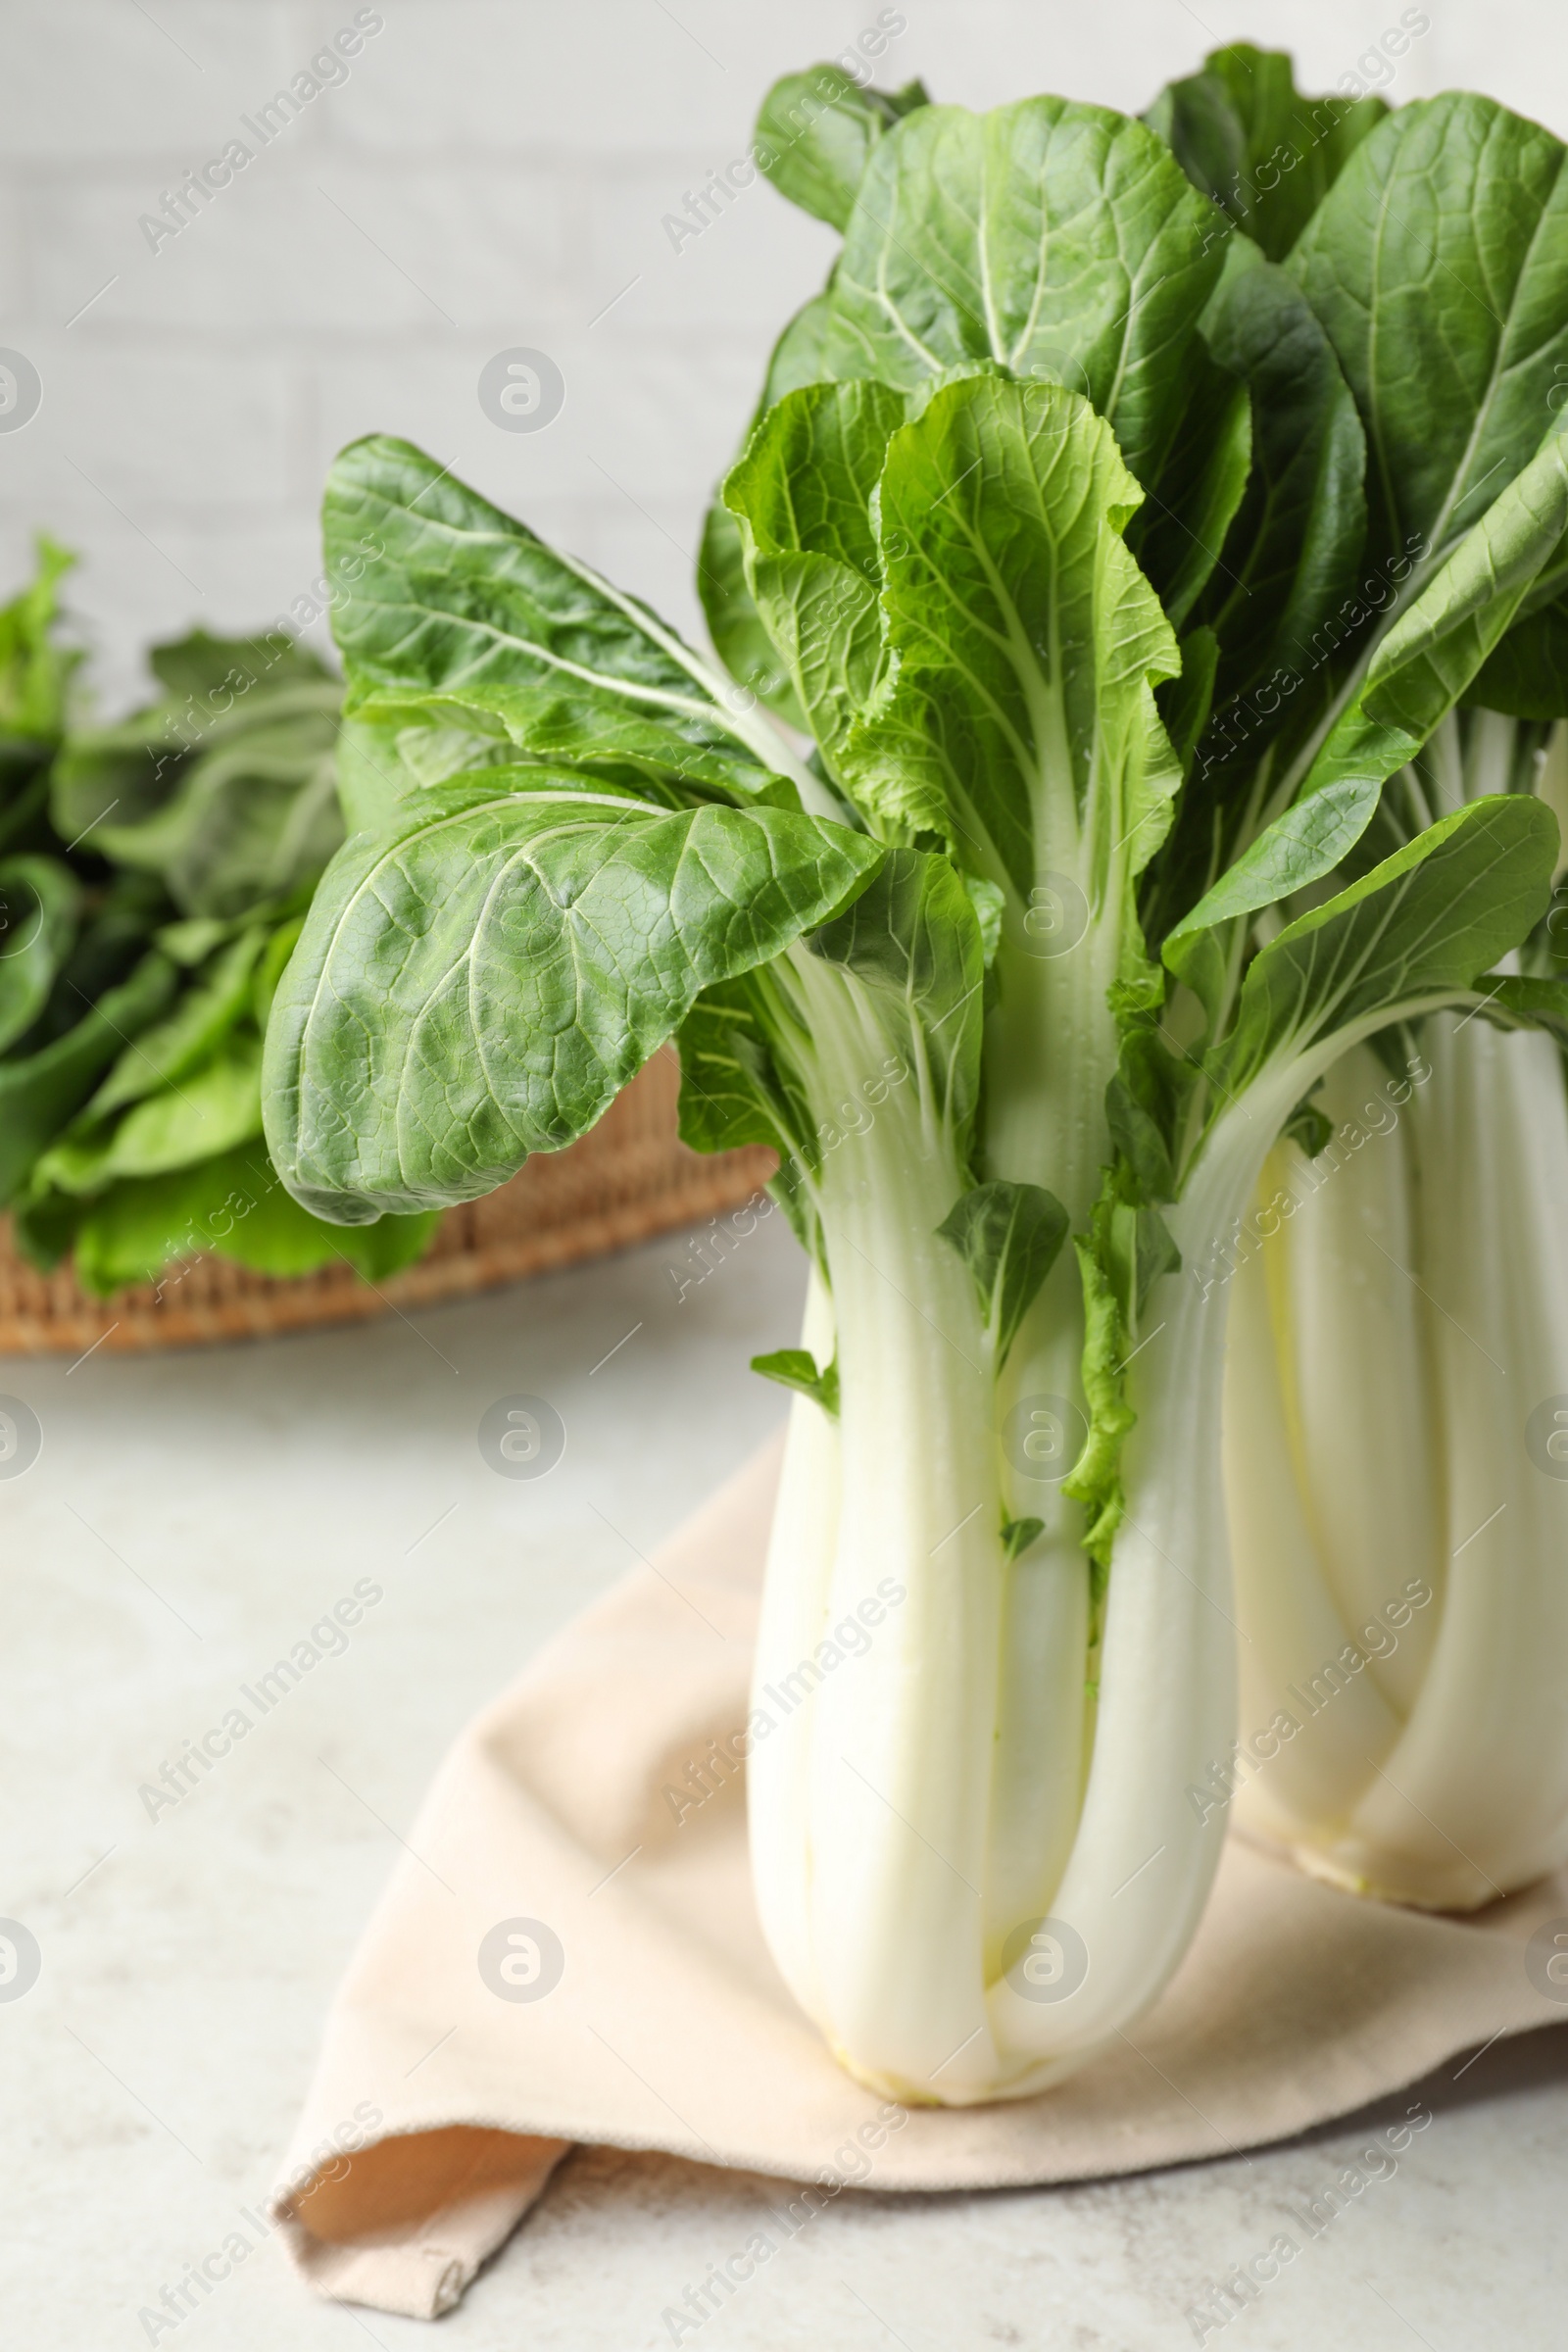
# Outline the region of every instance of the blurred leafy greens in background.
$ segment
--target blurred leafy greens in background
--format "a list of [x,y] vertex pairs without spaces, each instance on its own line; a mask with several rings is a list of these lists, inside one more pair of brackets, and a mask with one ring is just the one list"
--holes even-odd
[[73,559],[44,537],[33,582],[0,612],[0,1206],[10,1206],[17,1249],[45,1270],[73,1251],[78,1281],[100,1295],[154,1278],[170,1263],[212,1249],[265,1275],[295,1276],[341,1258],[373,1280],[420,1255],[437,1223],[433,1215],[399,1218],[351,1234],[327,1226],[292,1200],[277,1181],[262,1137],[260,1062],[268,1006],[319,873],[344,836],[335,785],[341,688],[312,653],[283,637],[232,642],[199,632],[150,652],[158,697],[111,727],[73,726],[69,696],[81,656],[61,640],[58,584]]

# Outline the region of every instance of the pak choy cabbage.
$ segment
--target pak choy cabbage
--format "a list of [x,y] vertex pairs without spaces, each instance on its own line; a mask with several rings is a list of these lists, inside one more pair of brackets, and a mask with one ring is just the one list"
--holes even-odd
[[[272,1004],[263,1085],[271,1156],[297,1200],[347,1227],[477,1197],[584,1131],[654,1051],[679,1049],[682,1134],[701,1150],[765,1142],[811,1271],[802,1340],[758,1363],[795,1391],[766,1577],[748,1757],[753,1870],[767,1941],[790,1987],[850,2072],[901,2099],[961,2104],[1038,2090],[1110,2043],[1159,1993],[1192,1937],[1217,1864],[1228,1808],[1192,1799],[1237,1734],[1237,1639],[1221,1463],[1228,1283],[1211,1279],[1281,1135],[1321,1136],[1314,1091],[1354,1051],[1451,1009],[1472,1026],[1548,1018],[1540,984],[1498,975],[1548,912],[1559,831],[1541,795],[1506,791],[1423,807],[1397,781],[1528,636],[1568,536],[1568,467],[1550,391],[1568,355],[1568,276],[1519,190],[1552,207],[1561,148],[1488,100],[1459,96],[1403,111],[1298,98],[1280,62],[1232,51],[1140,120],[1048,96],[982,114],[858,89],[830,68],[781,83],[762,107],[759,151],[779,188],[844,233],[828,284],[779,338],[752,429],[705,529],[701,580],[723,675],[647,610],[397,439],[370,437],[338,458],[323,507],[359,827],[327,867]],[[1441,300],[1453,365],[1404,372],[1420,504],[1393,505],[1335,304],[1367,306],[1382,338]],[[1266,193],[1237,194],[1191,124],[1265,62],[1268,102],[1232,125],[1238,158],[1294,140],[1317,207],[1288,237]],[[1374,194],[1410,138],[1425,140],[1393,239]],[[1496,212],[1530,299],[1497,315]],[[384,556],[348,580],[367,532]]]
[[[1198,1809],[1220,1808],[1337,1885],[1435,1909],[1476,1909],[1558,1867],[1568,1853],[1568,1124],[1560,1012],[1568,913],[1560,886],[1545,916],[1500,968],[1488,1017],[1449,1011],[1371,1038],[1334,1066],[1305,1120],[1272,1150],[1254,1202],[1198,1277],[1234,1286],[1226,1407],[1227,1481],[1238,1590],[1242,1701],[1236,1740],[1190,1793]],[[1561,144],[1546,131],[1472,96],[1408,108],[1368,140],[1298,228],[1286,265],[1326,329],[1367,439],[1371,535],[1360,598],[1382,597],[1401,549],[1429,562],[1527,457],[1539,419],[1564,404]],[[1389,845],[1496,794],[1539,794],[1560,817],[1568,806],[1568,550],[1558,548],[1528,585],[1507,634],[1384,789],[1374,837]],[[1213,126],[1220,111],[1211,82],[1199,100],[1167,97],[1166,113]]]

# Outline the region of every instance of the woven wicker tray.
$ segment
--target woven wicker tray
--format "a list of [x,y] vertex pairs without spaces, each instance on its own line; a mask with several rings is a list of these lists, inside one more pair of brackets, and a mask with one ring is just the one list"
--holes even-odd
[[376,1286],[341,1264],[301,1279],[277,1280],[251,1273],[219,1255],[198,1255],[167,1272],[160,1286],[138,1286],[102,1302],[79,1291],[67,1264],[50,1275],[40,1274],[14,1254],[7,1219],[0,1218],[0,1354],[132,1349],[254,1336],[355,1319],[470,1294],[510,1280],[595,1256],[720,1214],[748,1198],[774,1173],[774,1154],[759,1148],[712,1155],[698,1155],[679,1142],[674,1124],[679,1065],[667,1051],[657,1055],[588,1135],[563,1153],[534,1156],[514,1180],[486,1199],[449,1210],[424,1260]]

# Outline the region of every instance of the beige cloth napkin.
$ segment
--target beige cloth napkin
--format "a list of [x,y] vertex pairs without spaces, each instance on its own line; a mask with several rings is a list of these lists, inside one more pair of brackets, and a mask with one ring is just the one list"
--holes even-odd
[[461,1737],[445,1761],[337,1998],[275,2212],[292,2261],[320,2293],[420,2318],[445,2313],[543,2190],[552,2169],[574,2140],[651,2149],[814,2182],[817,2204],[849,2184],[917,2191],[1045,2182],[1126,2173],[1280,2139],[1416,2080],[1451,2054],[1508,2031],[1568,2020],[1568,2009],[1533,1984],[1524,1946],[1538,1926],[1568,1911],[1568,1875],[1461,1922],[1341,1895],[1232,1838],[1196,1944],[1167,1992],[1116,2052],[1036,2098],[957,2111],[892,2109],[843,2075],[783,1987],[761,1942],[748,1879],[739,1781],[709,1769],[712,1794],[682,1805],[710,1747],[743,1724],[760,1576],[779,1456],[776,1445],[753,1460],[667,1545],[566,1629]]

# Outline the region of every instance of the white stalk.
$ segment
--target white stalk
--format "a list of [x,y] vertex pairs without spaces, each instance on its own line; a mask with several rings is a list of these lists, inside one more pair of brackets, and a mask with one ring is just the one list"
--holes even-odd
[[[1413,1147],[1427,1075],[1405,1105],[1391,1102],[1389,1072],[1362,1047],[1337,1066],[1323,1092],[1323,1106],[1338,1133],[1364,1138],[1282,1235],[1286,1247],[1260,1259],[1276,1320],[1294,1340],[1278,1356],[1296,1462],[1334,1458],[1375,1466],[1375,1474],[1315,1483],[1306,1501],[1329,1587],[1350,1638],[1362,1633],[1391,1597],[1391,1563],[1403,1561],[1406,1576],[1421,1575],[1441,1593],[1444,1562],[1441,1508],[1429,1475],[1435,1405],[1425,1345],[1429,1307],[1412,1273],[1417,1258],[1418,1172]],[[1414,1617],[1398,1646],[1383,1657],[1369,1652],[1369,1679],[1393,1705],[1408,1709],[1430,1654],[1436,1613],[1428,1605]]]
[[[1080,1544],[1082,1509],[1060,1492],[1089,1429],[1081,1367],[1084,1335],[1080,1272],[1071,1248],[1063,1250],[1024,1321],[998,1384],[995,1423],[1004,1440],[1000,1472],[1007,1517],[1040,1519],[1043,1533],[1006,1570],[1003,1599],[1004,1650],[988,1856],[985,1931],[988,1969],[999,1974],[1005,1940],[1019,1921],[1046,1911],[1071,1850],[1095,1713],[1086,1687],[1090,1624],[1090,1569]],[[1091,931],[1060,956],[1033,956],[1016,908],[1009,908],[1001,996],[988,1045],[994,1109],[988,1123],[987,1175],[1042,1185],[1062,1201],[1075,1232],[1085,1229],[1108,1149],[1102,1101],[1120,1042],[1106,1006],[1108,924]]]
[[[755,1658],[752,1741],[747,1774],[749,1831],[754,1886],[764,1935],[787,1984],[805,2011],[815,2016],[821,2006],[809,1928],[810,1895],[808,1809],[810,1706],[802,1704],[789,1713],[760,1695],[766,1690],[795,1690],[810,1674],[829,1614],[831,1574],[839,1516],[840,1447],[838,1424],[812,1400],[799,1394],[792,1403],[779,1490],[772,1522]],[[831,1297],[813,1265],[808,1285],[801,1345],[821,1364],[835,1353]]]
[[[825,1158],[814,1191],[829,1261],[841,1391],[836,1519],[792,1490],[820,1469],[823,1414],[799,1406],[773,1551],[754,1704],[754,1839],[763,1921],[783,1973],[851,2073],[902,2100],[966,2104],[1038,2090],[1111,2042],[1157,1997],[1190,1939],[1216,1867],[1225,1825],[1191,1795],[1235,1727],[1235,1660],[1219,1453],[1226,1288],[1186,1273],[1160,1285],[1155,1329],[1129,1374],[1138,1422],[1125,1455],[1128,1509],[1111,1571],[1096,1712],[1085,1725],[1088,1562],[1066,1549],[1005,1569],[1000,1539],[1004,1468],[988,1337],[968,1271],[935,1230],[965,1182],[916,1073]],[[1192,1267],[1242,1211],[1267,1136],[1298,1079],[1284,1078],[1219,1123],[1171,1225]],[[806,983],[814,1055],[839,1073],[879,1067],[884,1044],[845,977],[824,967]],[[1027,1609],[1015,1606],[1019,1571],[1056,1583]],[[1061,1723],[1039,1730],[1038,1718],[1057,1689],[1074,1691]],[[866,1643],[853,1638],[867,1600],[882,1604]]]
[[[754,1730],[774,1719],[753,1747],[754,1843],[769,1941],[792,1986],[851,2072],[911,2098],[943,2097],[942,2067],[983,2023],[981,1894],[997,1706],[1004,1571],[990,1348],[970,1273],[937,1229],[967,1182],[924,1067],[906,1067],[864,1124],[825,1152],[813,1191],[829,1259],[841,1396],[836,1513],[795,1492],[821,1460],[822,1432],[806,1437],[814,1403],[799,1409],[803,1441],[786,1465],[754,1697]],[[839,969],[802,958],[795,968],[816,1065],[850,1091],[884,1068],[889,1047],[864,991]],[[761,1848],[774,1836],[794,1843],[783,1861]]]
[[[1080,1544],[1082,1509],[1060,1492],[1089,1429],[1081,1373],[1084,1333],[1080,1272],[1072,1250],[1064,1250],[1025,1318],[998,1382],[996,1420],[1004,1439],[1001,1474],[1007,1517],[1042,1521],[1042,1534],[1006,1570],[1003,1598],[1003,1658],[986,1877],[985,1936],[988,1982],[1000,1976],[1008,1939],[1020,1922],[1047,1912],[1072,1850],[1095,1728],[1095,1702],[1086,1683],[1090,1637],[1090,1569]],[[1119,794],[1096,771],[1105,795],[1079,816],[1059,708],[1054,714],[1058,756],[1044,765],[1035,796],[1035,833],[1052,869],[1025,906],[1008,887],[999,960],[999,1003],[988,1020],[986,1175],[1041,1185],[1063,1203],[1073,1232],[1085,1231],[1110,1151],[1104,1092],[1118,1060],[1120,1040],[1108,999],[1122,954],[1122,926],[1112,913],[1125,894],[1131,840]]]
[[[1226,1409],[1226,1468],[1241,1619],[1248,1633],[1241,1656],[1243,1738],[1268,1730],[1283,1713],[1289,1735],[1264,1773],[1242,1789],[1238,1817],[1262,1833],[1293,1842],[1300,1818],[1337,1817],[1387,1755],[1425,1669],[1435,1633],[1444,1553],[1431,1465],[1434,1401],[1426,1355],[1426,1303],[1413,1274],[1415,1200],[1411,1142],[1417,1080],[1395,1081],[1366,1048],[1355,1049],[1333,1069],[1319,1101],[1336,1138],[1317,1164],[1287,1143],[1271,1153],[1257,1194],[1269,1238],[1244,1257],[1237,1276]],[[1412,1609],[1401,1588],[1412,1577],[1424,1578],[1428,1601]],[[1336,1465],[1329,1477],[1308,1476],[1312,1463]]]
[[[1262,1256],[1245,1260],[1234,1280],[1224,1413],[1225,1475],[1240,1627],[1241,1744],[1245,1757],[1266,1756],[1262,1768],[1244,1762],[1236,1817],[1255,1833],[1294,1844],[1304,1819],[1341,1817],[1365,1786],[1368,1757],[1384,1758],[1398,1733],[1400,1716],[1369,1673],[1345,1668],[1348,1624],[1323,1563],[1321,1538],[1308,1513],[1298,1472],[1300,1420],[1291,1359],[1276,1348],[1270,1303],[1287,1287],[1276,1261],[1295,1248],[1300,1211],[1266,1243]],[[1265,1172],[1258,1199],[1276,1200],[1293,1168],[1282,1151]],[[1384,1650],[1399,1638],[1391,1628],[1377,1643]],[[1396,1550],[1385,1559],[1384,1580],[1395,1573]],[[1331,1181],[1349,1187],[1348,1167]]]
[[1382,1772],[1372,1778],[1333,1857],[1348,1874],[1429,1908],[1474,1908],[1559,1866],[1568,1851],[1568,1494],[1539,1435],[1533,1456],[1526,1440],[1536,1408],[1568,1392],[1568,1241],[1562,1214],[1568,1191],[1568,1117],[1556,1050],[1545,1037],[1505,1035],[1445,1017],[1431,1044],[1436,1076],[1421,1110],[1423,1283],[1443,1310],[1428,1318],[1443,1438],[1434,1479],[1446,1522],[1446,1581],[1431,1662],[1401,1736]]
[[1190,1796],[1213,1756],[1225,1753],[1235,1721],[1235,1640],[1219,1454],[1227,1290],[1200,1277],[1211,1245],[1230,1230],[1254,1182],[1268,1111],[1260,1102],[1255,1126],[1246,1105],[1218,1122],[1189,1194],[1167,1216],[1187,1270],[1157,1285],[1151,1313],[1156,1327],[1129,1374],[1129,1399],[1139,1416],[1123,1456],[1127,1513],[1116,1543],[1109,1583],[1092,1760],[1073,1846],[1041,1936],[1042,1970],[1016,1965],[990,1989],[988,2014],[1015,2094],[1044,2088],[1112,2041],[1157,1997],[1191,1938],[1218,1863],[1224,1822]]
[[[1568,1854],[1568,1491],[1547,1448],[1552,1398],[1568,1393],[1568,1105],[1557,1050],[1544,1037],[1497,1033],[1479,1018],[1436,1014],[1421,1034],[1430,1067],[1390,1132],[1368,1114],[1392,1090],[1370,1055],[1346,1057],[1324,1099],[1343,1139],[1359,1119],[1364,1141],[1333,1147],[1306,1182],[1299,1154],[1286,1175],[1297,1212],[1242,1271],[1226,1408],[1227,1474],[1243,1627],[1244,1727],[1264,1728],[1279,1709],[1297,1728],[1241,1790],[1238,1818],[1336,1883],[1429,1908],[1474,1908],[1557,1867]],[[1466,733],[1447,721],[1427,758],[1427,788],[1439,811],[1512,782],[1516,729],[1493,714],[1473,714]]]

